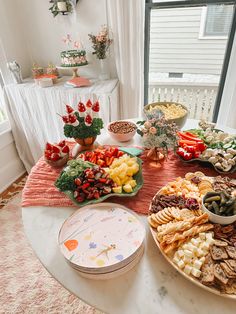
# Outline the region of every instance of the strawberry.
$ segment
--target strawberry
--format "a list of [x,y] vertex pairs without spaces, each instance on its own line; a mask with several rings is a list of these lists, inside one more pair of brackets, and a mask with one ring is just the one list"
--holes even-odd
[[59,154],[57,153],[52,153],[51,158],[52,161],[56,161],[60,159],[61,158]]
[[69,147],[67,145],[62,148],[62,153],[64,153],[68,154],[69,152]]
[[78,108],[79,113],[83,113],[87,110],[86,109],[85,105],[81,102],[79,102],[78,107]]
[[47,142],[46,145],[46,150],[50,150],[49,151],[52,149],[52,145],[51,144]]
[[99,112],[100,108],[99,102],[97,101],[93,104],[92,109],[93,111],[97,113]]
[[72,123],[76,122],[77,119],[75,115],[70,115],[68,116],[69,118],[69,122]]
[[72,114],[70,113],[74,112],[74,109],[70,106],[66,104],[66,110],[68,114]]
[[65,140],[63,140],[59,142],[58,145],[58,146],[63,147],[66,145],[66,144]]
[[80,178],[76,178],[75,181],[74,181],[77,186],[79,186],[83,183],[82,182]]
[[85,121],[85,125],[87,126],[91,126],[92,124],[93,119],[92,118],[90,114],[87,114],[84,121]]
[[51,151],[47,150],[45,150],[44,155],[46,159],[50,160],[51,159],[51,155],[52,155]]
[[52,150],[54,153],[58,153],[59,155],[60,151],[60,148],[54,145],[52,146]]
[[89,99],[86,104],[87,109],[88,108],[91,108],[93,104],[92,103],[90,99]]
[[62,116],[62,119],[64,123],[69,123],[69,119],[68,116]]

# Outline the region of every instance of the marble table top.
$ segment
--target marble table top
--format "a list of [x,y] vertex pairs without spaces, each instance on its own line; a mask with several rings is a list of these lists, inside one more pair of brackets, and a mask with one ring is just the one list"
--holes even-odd
[[[217,296],[194,285],[179,274],[164,258],[156,246],[151,234],[145,216],[140,216],[146,228],[146,239],[144,255],[139,263],[134,269],[123,275],[114,279],[103,281],[97,281],[83,278],[73,269],[68,264],[60,252],[57,242],[58,234],[61,226],[65,219],[74,212],[74,208],[34,207],[22,208],[22,216],[25,232],[31,244],[33,249],[44,266],[54,278],[60,282],[65,288],[89,304],[107,313],[118,314],[135,314],[139,313],[144,314],[160,313],[185,314],[195,313],[204,314],[210,313],[219,314],[235,313],[235,309],[236,301]],[[99,139],[99,143],[115,144],[105,133]],[[197,122],[189,120],[184,128],[196,127]],[[135,137],[129,144],[139,144],[139,138]]]

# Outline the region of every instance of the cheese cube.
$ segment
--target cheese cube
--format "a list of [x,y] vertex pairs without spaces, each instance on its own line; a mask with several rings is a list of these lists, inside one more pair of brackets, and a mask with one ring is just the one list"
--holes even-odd
[[191,257],[189,257],[185,255],[184,255],[182,259],[185,264],[190,264],[191,262]]
[[200,241],[198,239],[192,238],[191,241],[192,244],[197,247],[198,246],[199,246]]
[[193,276],[198,278],[199,276],[200,278],[201,272],[200,270],[193,267],[191,271],[191,273]]
[[199,260],[195,260],[193,264],[193,267],[200,270],[201,266],[202,266],[202,262]]
[[202,265],[205,261],[206,257],[204,256],[203,256],[198,260],[202,262]]
[[198,247],[196,255],[199,257],[201,257],[205,255],[203,250],[199,248]]
[[201,246],[201,249],[205,251],[208,251],[209,249],[209,244],[207,242],[203,242]]
[[193,257],[193,252],[187,249],[184,250],[184,255],[191,258]]
[[206,241],[208,239],[212,239],[213,237],[212,233],[206,233]]
[[186,247],[188,247],[186,243],[184,245],[183,243],[182,249],[184,250],[188,248]]
[[174,256],[173,261],[175,264],[179,264],[177,263],[181,260],[176,256]]
[[204,233],[199,233],[199,236],[201,240],[205,240],[206,238],[206,234]]
[[194,247],[195,246],[191,243],[188,243],[187,246],[187,250],[193,251]]
[[191,273],[192,269],[193,268],[189,265],[185,265],[184,270],[183,271],[187,274],[189,275]]
[[183,260],[179,260],[179,262],[177,264],[180,269],[183,269],[185,266],[185,264]]
[[180,258],[184,256],[184,251],[182,250],[178,250],[177,253]]

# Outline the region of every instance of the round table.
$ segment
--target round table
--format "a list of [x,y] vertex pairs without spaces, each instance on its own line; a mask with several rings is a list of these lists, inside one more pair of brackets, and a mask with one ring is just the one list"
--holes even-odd
[[[146,228],[146,242],[144,255],[139,263],[134,269],[123,275],[114,279],[103,281],[97,281],[83,278],[73,269],[69,266],[60,252],[57,243],[57,239],[60,228],[65,219],[74,212],[74,208],[36,207],[30,207],[26,208],[22,208],[22,216],[25,232],[30,242],[33,249],[43,265],[55,279],[59,281],[65,288],[87,303],[107,313],[117,314],[158,313],[186,314],[195,313],[203,314],[211,312],[215,314],[228,313],[235,313],[235,301],[217,296],[204,290],[188,281],[183,277],[164,259],[151,236],[145,216],[140,216]],[[100,144],[120,144],[115,142],[104,132],[98,139]],[[197,121],[193,120],[188,120],[185,126],[186,129],[197,127]],[[140,144],[140,138],[136,135],[133,140],[125,144],[128,145]],[[233,129],[224,128],[225,131],[235,133]]]

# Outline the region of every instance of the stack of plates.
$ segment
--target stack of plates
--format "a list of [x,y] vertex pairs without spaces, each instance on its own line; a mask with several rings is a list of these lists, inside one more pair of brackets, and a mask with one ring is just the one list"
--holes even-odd
[[138,263],[142,256],[144,249],[145,230],[138,218],[134,213],[122,205],[111,203],[100,203],[86,206],[78,210],[63,223],[59,235],[59,245],[62,253],[70,265],[80,273],[84,277],[95,279],[108,279],[123,274],[131,269]]

